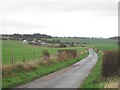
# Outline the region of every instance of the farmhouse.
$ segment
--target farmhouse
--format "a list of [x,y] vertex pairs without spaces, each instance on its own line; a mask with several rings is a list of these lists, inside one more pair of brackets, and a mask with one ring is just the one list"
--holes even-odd
[[48,44],[44,41],[40,40],[32,40],[34,41],[29,41],[30,46],[31,45],[42,46],[46,46]]
[[28,44],[28,41],[27,40],[23,40],[24,45],[25,44]]

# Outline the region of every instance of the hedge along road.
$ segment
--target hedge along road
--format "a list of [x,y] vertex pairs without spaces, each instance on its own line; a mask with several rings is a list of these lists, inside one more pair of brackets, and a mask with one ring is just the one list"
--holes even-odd
[[89,55],[87,57],[80,61],[68,67],[56,72],[43,77],[33,81],[27,84],[17,87],[18,88],[79,88],[82,83],[86,78],[91,71],[94,66],[97,62],[98,58],[98,56],[91,47],[89,50]]

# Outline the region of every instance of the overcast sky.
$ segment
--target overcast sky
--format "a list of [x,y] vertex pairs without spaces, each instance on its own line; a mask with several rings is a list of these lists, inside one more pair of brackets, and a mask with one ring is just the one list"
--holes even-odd
[[15,33],[26,34],[30,34],[37,33],[46,34],[54,36],[70,36],[89,37],[106,37],[117,36],[118,34],[118,0],[0,0],[0,24],[1,30],[0,34],[11,34]]

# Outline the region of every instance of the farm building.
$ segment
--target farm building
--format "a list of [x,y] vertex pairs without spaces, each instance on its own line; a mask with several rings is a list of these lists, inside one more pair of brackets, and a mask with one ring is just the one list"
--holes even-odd
[[34,41],[29,41],[30,46],[31,45],[42,46],[46,46],[47,44],[47,43],[41,40],[32,40]]
[[21,41],[25,44],[28,44],[28,41],[26,40]]

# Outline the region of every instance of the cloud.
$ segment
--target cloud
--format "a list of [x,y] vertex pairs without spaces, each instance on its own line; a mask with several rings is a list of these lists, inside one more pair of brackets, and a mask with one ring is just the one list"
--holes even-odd
[[7,26],[21,28],[25,28],[30,29],[28,28],[32,29],[30,28],[39,29],[47,28],[49,26],[44,26],[46,25],[42,26],[35,24],[22,23],[18,22],[7,22],[9,21],[5,22],[6,21],[2,22],[2,26],[5,27]]
[[90,36],[92,37],[96,35],[97,36],[102,36],[107,37],[117,35],[118,30],[116,29],[118,28],[117,25],[118,21],[117,17],[118,5],[118,0],[0,0],[0,26],[2,26],[2,29],[0,29],[4,31],[0,32],[1,33],[42,33],[49,34],[55,36]]
[[1,2],[2,12],[0,13],[14,13],[12,14],[17,13],[35,13],[52,12],[61,12],[65,11],[63,12],[70,11],[68,12],[73,11],[87,11],[96,14],[97,16],[99,12],[102,13],[102,10],[104,14],[109,16],[112,15],[117,15],[117,11],[118,5],[117,7],[118,2],[117,1],[119,0],[1,0]]

